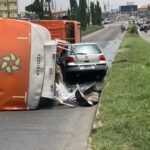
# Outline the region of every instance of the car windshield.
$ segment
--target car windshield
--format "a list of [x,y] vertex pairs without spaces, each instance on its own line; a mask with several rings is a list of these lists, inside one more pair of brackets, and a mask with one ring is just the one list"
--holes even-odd
[[69,52],[72,54],[75,54],[73,53],[78,54],[98,54],[102,53],[100,47],[99,49],[98,45],[94,44],[88,44],[84,45],[73,45],[73,51]]

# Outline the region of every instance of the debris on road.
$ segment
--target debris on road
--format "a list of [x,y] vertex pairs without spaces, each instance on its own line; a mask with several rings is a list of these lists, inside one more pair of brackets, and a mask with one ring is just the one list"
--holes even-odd
[[91,85],[87,88],[85,89],[81,89],[81,88],[78,84],[76,85],[77,89],[72,92],[69,92],[69,91],[65,85],[61,82],[60,83],[56,85],[57,96],[55,96],[55,100],[56,100],[61,104],[63,104],[71,107],[75,107],[76,106],[69,103],[69,102],[74,100],[75,101],[77,102],[77,105],[84,106],[92,106],[98,103],[100,94],[101,92],[101,87],[98,87],[96,83],[95,83]]
[[75,94],[78,104],[82,106],[92,106],[98,103],[99,98],[101,90],[100,88],[100,90],[96,89],[96,85],[94,83],[93,85],[82,91],[80,87],[78,86],[80,85],[77,85],[77,89],[78,89]]

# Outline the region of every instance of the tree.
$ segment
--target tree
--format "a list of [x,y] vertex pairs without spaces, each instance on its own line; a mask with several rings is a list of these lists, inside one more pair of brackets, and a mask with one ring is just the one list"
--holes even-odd
[[150,19],[150,5],[148,5],[148,19]]
[[102,11],[101,13],[101,8],[98,1],[97,0],[97,4],[95,6],[95,15],[96,13],[95,17],[95,21],[97,25],[101,25],[101,17]]
[[91,14],[89,4],[87,6],[87,25],[89,26],[91,22]]
[[50,8],[52,0],[46,0],[46,1],[48,4],[48,13],[46,12],[48,14],[49,18],[47,19],[52,19],[52,17],[51,8]]
[[25,10],[29,12],[33,12],[37,15],[39,19],[43,19],[44,14],[43,9],[43,0],[39,1],[40,0],[36,0],[32,3],[34,4],[31,4],[25,7]]
[[68,9],[67,13],[67,17],[70,21],[71,17],[71,13],[70,9]]
[[79,0],[79,4],[78,17],[79,22],[80,20],[81,26],[81,30],[85,31],[84,30],[86,29],[87,25],[87,5],[86,0]]
[[76,0],[70,0],[70,15],[72,20],[77,20],[78,16],[77,18],[78,12],[78,5]]
[[102,17],[101,19],[102,15],[101,8],[98,1],[97,2],[95,6],[94,2],[91,2],[90,5],[91,15],[91,19],[92,25],[101,25],[101,23]]
[[92,25],[95,25],[96,24],[95,17],[95,7],[94,2],[91,2],[90,5],[91,18]]

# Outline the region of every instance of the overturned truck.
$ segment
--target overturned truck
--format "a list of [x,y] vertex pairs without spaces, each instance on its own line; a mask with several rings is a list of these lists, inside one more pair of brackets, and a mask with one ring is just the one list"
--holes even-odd
[[52,98],[54,97],[55,87],[54,88],[55,76],[55,71],[56,55],[57,43],[51,40],[51,36],[49,31],[45,28],[39,25],[33,24],[29,22],[17,20],[4,19],[0,19],[0,79],[0,110],[18,110],[35,109],[38,107],[39,103],[41,97]]

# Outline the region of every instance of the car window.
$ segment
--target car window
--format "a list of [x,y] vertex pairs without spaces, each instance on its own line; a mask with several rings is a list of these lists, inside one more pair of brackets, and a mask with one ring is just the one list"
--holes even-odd
[[90,44],[86,45],[73,45],[72,49],[74,50],[69,53],[73,55],[74,53],[79,54],[97,54],[102,53],[101,49],[98,47],[99,46],[95,44],[91,45],[93,44]]

